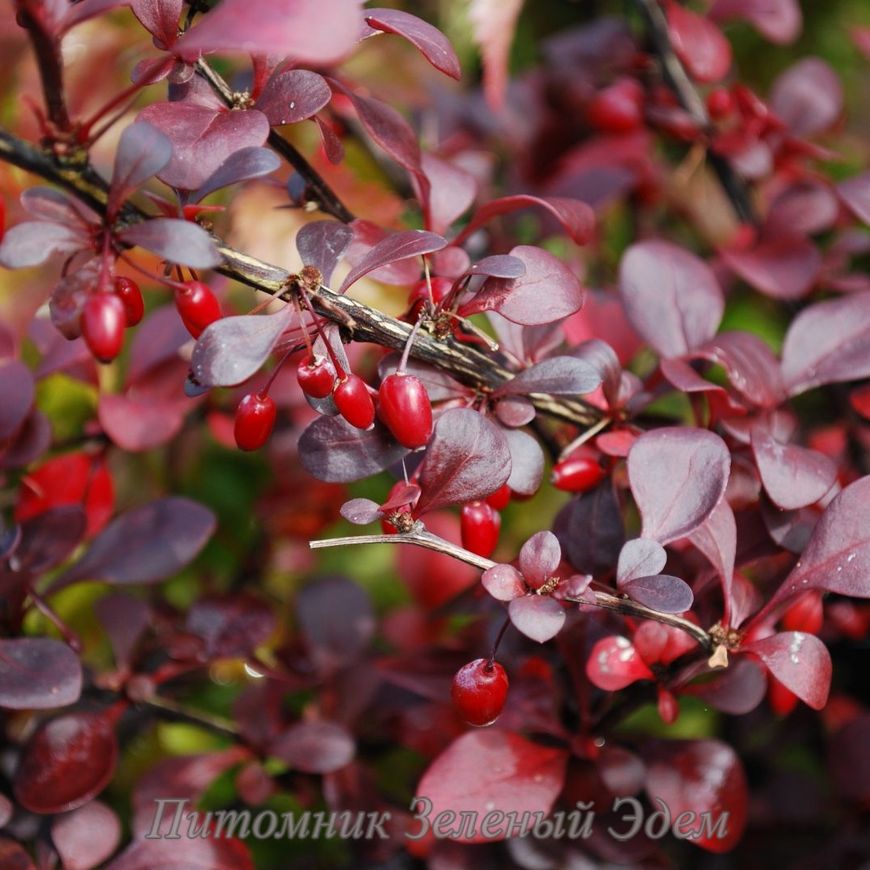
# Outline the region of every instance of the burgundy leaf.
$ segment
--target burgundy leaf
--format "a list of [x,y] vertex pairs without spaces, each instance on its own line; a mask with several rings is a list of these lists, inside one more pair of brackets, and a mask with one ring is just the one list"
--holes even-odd
[[418,198],[423,202],[428,202],[429,228],[443,234],[471,206],[477,193],[478,183],[474,176],[469,172],[427,153],[423,153],[421,159],[422,169],[429,183],[428,195],[424,196],[424,191],[418,189]]
[[717,334],[710,342],[698,349],[696,354],[719,364],[725,369],[733,389],[751,403],[761,407],[773,407],[779,405],[785,397],[779,362],[768,346],[758,337],[750,333],[741,331],[730,331]]
[[481,580],[483,587],[496,599],[502,601],[511,601],[526,594],[526,588],[522,574],[516,568],[509,564],[498,564],[482,573]]
[[561,561],[561,549],[557,538],[552,532],[546,531],[537,532],[523,544],[519,556],[519,567],[528,584],[535,589],[540,587],[555,574]]
[[51,825],[51,840],[60,857],[64,870],[91,870],[103,864],[117,848],[121,839],[121,824],[116,813],[106,805],[98,801],[92,801],[69,813],[55,817]]
[[690,609],[693,602],[693,594],[691,588],[682,580],[676,577],[668,575],[651,576],[634,578],[620,584],[620,590],[636,601],[656,611],[667,613],[683,613]]
[[595,226],[595,216],[591,207],[581,200],[559,197],[550,197],[546,198],[523,194],[494,199],[477,209],[467,225],[454,242],[461,243],[482,226],[495,217],[531,207],[543,208],[557,219],[572,239],[579,244],[586,244],[592,236]]
[[438,29],[414,15],[397,9],[373,8],[365,10],[365,21],[371,28],[388,33],[398,34],[413,44],[436,69],[457,80],[462,76],[459,61],[449,41]]
[[744,250],[721,250],[720,255],[728,267],[754,288],[774,298],[788,300],[800,298],[807,294],[817,280],[822,267],[822,257],[816,245],[804,236],[786,235],[763,240],[752,248]]
[[164,49],[169,48],[178,39],[179,21],[182,10],[183,0],[132,0],[130,5],[135,16],[146,29],[152,34],[158,47]]
[[[719,853],[729,851],[741,838],[746,824],[747,806],[749,798],[745,774],[739,758],[731,747],[717,740],[665,741],[655,745],[654,755],[645,755],[648,766],[646,789],[651,799],[660,799],[669,810],[671,819],[675,819],[682,814],[689,814],[694,823],[682,829],[702,836],[691,838],[692,843],[712,852]],[[702,820],[707,815],[715,826],[724,813],[728,813],[723,836],[703,836]]]
[[372,500],[365,498],[355,498],[348,501],[343,504],[340,512],[342,516],[350,522],[357,525],[367,525],[376,521],[380,518],[382,514],[380,505]]
[[514,428],[525,426],[535,418],[537,412],[531,401],[522,395],[511,398],[505,397],[498,400],[495,405],[494,411],[497,418],[505,427]]
[[187,617],[186,629],[204,641],[205,648],[204,653],[209,658],[244,658],[252,655],[255,648],[266,642],[274,630],[276,623],[275,615],[267,604],[251,595],[240,594],[226,597],[209,596],[201,598],[190,607]]
[[116,152],[111,184],[107,204],[108,214],[115,214],[126,199],[149,179],[159,173],[170,161],[173,151],[171,142],[159,129],[142,121],[130,125],[122,132]]
[[214,9],[178,41],[176,49],[186,57],[212,51],[240,52],[293,58],[295,62],[325,65],[333,64],[349,53],[356,43],[364,27],[360,0],[223,0],[219,7]]
[[745,645],[741,649],[757,656],[779,682],[811,707],[818,710],[823,708],[827,702],[831,679],[832,667],[830,655],[824,644],[816,636],[803,632],[791,631],[778,633]]
[[130,360],[127,376],[128,384],[133,384],[144,379],[155,370],[169,363],[180,359],[179,349],[190,340],[190,334],[184,326],[174,306],[161,306],[148,315],[135,331],[130,350]]
[[521,633],[538,642],[543,643],[555,637],[565,624],[566,612],[560,603],[551,597],[530,594],[513,599],[510,603],[508,609],[511,622]]
[[617,582],[619,586],[628,581],[642,577],[647,577],[659,574],[667,562],[667,555],[663,547],[655,541],[644,538],[638,538],[626,542],[620,551],[617,568]]
[[0,707],[8,709],[51,709],[68,705],[78,700],[82,685],[82,671],[78,656],[64,643],[50,638],[0,638]]
[[271,77],[257,99],[255,107],[265,114],[272,126],[296,123],[311,117],[327,105],[332,96],[332,92],[324,77],[312,71],[301,69],[290,69],[276,74]]
[[511,456],[507,441],[500,428],[475,411],[467,408],[453,408],[443,413],[436,423],[434,433],[419,470],[418,481],[422,491],[417,507],[418,515],[444,506],[478,500],[493,492],[508,481],[511,469]]
[[130,510],[116,518],[94,540],[82,559],[56,581],[57,588],[85,579],[102,580],[109,583],[153,583],[174,575],[192,561],[205,545],[215,530],[215,517],[211,510],[196,502],[183,497],[165,497]]
[[667,4],[667,19],[672,43],[675,51],[693,78],[700,82],[707,83],[719,81],[726,75],[731,65],[732,56],[731,45],[715,24],[705,17],[685,8],[675,1]]
[[113,721],[105,714],[92,712],[76,712],[59,716],[41,724],[23,748],[13,782],[15,797],[22,806],[34,813],[49,814],[68,811],[82,806],[102,791],[114,774],[118,750]]
[[714,274],[707,264],[686,250],[665,241],[644,241],[632,245],[623,256],[619,271],[620,291],[630,322],[661,356],[668,357],[681,356],[712,338],[721,320],[725,305],[722,292]]
[[581,343],[571,350],[572,355],[594,367],[598,373],[602,382],[601,386],[606,399],[611,406],[618,404],[622,374],[622,370],[617,355],[610,345],[599,339],[589,339]]
[[861,292],[810,306],[801,312],[792,322],[785,338],[782,357],[783,378],[790,395],[796,395],[814,387],[829,383],[854,380],[870,376],[870,292]]
[[329,284],[336,265],[347,249],[353,237],[353,230],[345,224],[326,220],[312,222],[300,228],[295,239],[295,244],[304,265],[315,266],[321,273],[324,284]]
[[0,443],[12,437],[21,427],[32,408],[35,394],[34,379],[29,369],[23,363],[13,360],[0,363]]
[[[517,734],[494,727],[467,732],[456,739],[436,758],[424,773],[414,792],[432,801],[433,818],[442,812],[473,813],[481,819],[488,812],[499,812],[507,814],[540,813],[548,815],[563,785],[567,755],[566,750],[538,745]],[[462,842],[483,842],[487,838],[476,825],[475,835]]]
[[80,227],[44,221],[25,221],[7,229],[0,243],[0,266],[10,269],[28,268],[42,264],[54,254],[59,253],[69,254],[79,250],[86,250],[90,246],[87,236]]
[[505,94],[509,77],[509,57],[518,18],[523,5],[523,0],[471,0],[468,9],[468,15],[474,41],[480,49],[483,64],[484,94],[489,107],[495,112],[499,112],[503,107]]
[[[21,539],[13,558],[13,563],[17,571],[38,574],[57,566],[70,556],[81,541],[86,531],[87,517],[85,510],[78,504],[72,504],[54,506],[23,522],[21,528]],[[85,473],[90,474],[90,463],[85,463]]]
[[837,191],[844,204],[855,216],[865,224],[870,225],[870,172],[866,172],[841,182],[837,187]]
[[171,161],[157,176],[171,187],[192,191],[200,188],[230,155],[245,148],[261,146],[265,143],[269,130],[269,123],[264,114],[256,110],[231,111],[187,102],[158,102],[148,106],[137,116],[163,132],[172,143],[173,155]]
[[221,262],[221,255],[208,233],[201,227],[194,223],[180,219],[166,218],[154,218],[133,225],[119,234],[121,239],[126,243],[139,246],[159,255],[170,262],[195,268],[208,268],[216,266]]
[[30,216],[42,221],[78,226],[85,229],[99,220],[98,215],[82,203],[55,189],[38,186],[24,190],[20,197],[21,205]]
[[590,493],[586,493],[570,502],[561,518],[564,524],[563,528],[555,529],[563,550],[571,564],[577,571],[595,575],[607,570],[611,570],[616,563],[624,541],[623,521],[613,488],[609,481],[605,482]]
[[233,184],[267,175],[278,169],[281,163],[276,153],[266,148],[253,146],[240,149],[230,154],[224,161],[191,196],[191,201],[198,202],[216,190]]
[[778,442],[767,429],[757,425],[752,432],[752,447],[755,460],[764,488],[774,503],[782,509],[791,510],[815,503],[831,489],[837,479],[837,465],[831,458],[814,450],[794,445],[785,445]]
[[308,721],[296,724],[279,736],[270,746],[270,753],[295,768],[305,773],[327,774],[340,769],[351,762],[355,753],[355,746],[353,738],[339,723],[324,721]]
[[690,533],[689,539],[705,556],[716,570],[722,582],[723,594],[726,604],[726,612],[730,611],[731,588],[735,562],[737,529],[733,512],[726,499],[723,499],[703,523]]
[[409,230],[388,235],[374,246],[351,270],[345,278],[337,292],[344,293],[355,282],[367,274],[386,265],[441,250],[448,244],[443,237],[434,233],[420,230]]
[[507,483],[513,493],[528,496],[533,495],[539,488],[543,475],[545,461],[542,449],[538,441],[527,433],[517,430],[504,430],[502,433],[507,441],[511,459],[511,470]]
[[634,442],[628,456],[628,472],[631,489],[643,520],[643,536],[664,544],[689,534],[706,520],[723,496],[730,471],[730,452],[720,437],[706,430],[671,427],[646,432]]
[[99,422],[105,433],[114,444],[126,451],[137,452],[152,450],[166,444],[176,436],[184,424],[185,415],[191,410],[192,403],[183,395],[175,399],[167,399],[150,395],[139,397],[130,394],[120,395],[107,393],[100,395],[97,409]]
[[711,18],[718,21],[725,21],[738,18],[749,22],[766,38],[772,42],[780,44],[792,43],[802,31],[802,14],[798,0],[715,0],[710,13]]
[[298,448],[301,463],[308,472],[319,479],[331,483],[355,481],[380,472],[399,460],[409,452],[399,444],[378,424],[372,430],[362,431],[350,425],[342,417],[321,417],[309,425],[300,438]]
[[809,137],[825,131],[837,120],[843,109],[843,92],[839,77],[827,63],[816,57],[807,57],[796,63],[778,77],[770,91],[770,105],[773,110],[788,126],[795,136]]
[[519,258],[508,255],[493,255],[484,258],[471,266],[467,271],[467,275],[483,275],[491,277],[510,279],[520,278],[525,275],[525,264]]
[[151,609],[143,600],[127,593],[118,591],[112,591],[97,601],[93,608],[102,625],[111,644],[116,666],[121,667],[127,663],[138,641],[149,625],[152,616]]
[[554,395],[572,396],[591,393],[601,385],[601,376],[595,368],[584,360],[568,356],[556,356],[542,361],[520,372],[496,390],[496,395],[503,395],[540,393]]
[[639,680],[649,680],[654,678],[652,673],[628,638],[614,635],[600,639],[593,647],[586,662],[586,674],[594,685],[606,691],[617,691],[630,685]]
[[791,233],[802,235],[810,235],[824,232],[832,228],[839,216],[839,205],[835,193],[830,184],[822,181],[808,180],[802,183],[798,182],[786,188],[772,200],[765,222],[765,231],[780,235]]
[[728,668],[702,683],[688,686],[681,691],[699,697],[705,704],[717,710],[734,715],[744,715],[757,707],[763,699],[767,691],[767,680],[763,670],[753,658],[748,656],[739,656],[731,660]]

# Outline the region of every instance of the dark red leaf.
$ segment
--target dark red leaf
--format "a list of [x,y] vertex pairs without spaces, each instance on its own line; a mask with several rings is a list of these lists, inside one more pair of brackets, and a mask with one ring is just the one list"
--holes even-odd
[[574,568],[581,573],[597,574],[612,569],[617,562],[624,540],[623,521],[613,488],[609,481],[604,481],[600,486],[572,501],[561,516],[564,526],[556,529],[563,551]]
[[527,496],[532,495],[538,490],[543,474],[545,461],[542,449],[538,441],[523,431],[515,430],[504,430],[503,434],[507,441],[511,458],[511,469],[507,484],[514,493]]
[[760,659],[778,681],[814,709],[822,709],[826,704],[830,687],[832,668],[830,655],[824,644],[814,635],[803,632],[782,632],[744,645],[741,650],[752,653]]
[[748,656],[739,656],[731,660],[729,667],[705,682],[688,686],[682,691],[700,698],[706,704],[713,708],[732,715],[744,715],[757,707],[763,699],[767,691],[767,681],[763,670],[755,660]]
[[265,114],[272,126],[296,123],[311,117],[327,105],[331,98],[332,92],[324,77],[312,71],[301,69],[292,69],[277,73],[271,77],[257,99],[255,107]]
[[301,722],[293,726],[278,737],[270,746],[270,753],[295,768],[305,773],[327,774],[343,768],[352,761],[355,753],[355,744],[352,736],[338,723],[320,720]]
[[653,680],[653,674],[640,656],[637,650],[626,637],[613,635],[601,639],[593,647],[586,662],[586,674],[594,685],[606,691],[617,691],[639,680]]
[[674,49],[692,77],[698,81],[706,83],[719,81],[726,75],[731,65],[732,55],[730,43],[713,23],[705,17],[685,8],[675,1],[667,4],[667,18],[671,39]]
[[186,625],[188,631],[204,640],[204,653],[209,659],[220,658],[243,658],[251,656],[256,647],[266,642],[276,627],[275,615],[267,604],[251,595],[240,594],[233,596],[222,597],[212,596],[204,597],[193,603],[188,613]]
[[5,836],[0,836],[0,864],[9,870],[36,870],[36,866],[32,861],[31,857],[19,843]]
[[849,210],[863,223],[870,225],[870,172],[866,172],[841,182],[837,187],[837,191],[840,197]]
[[[517,734],[494,727],[466,732],[452,742],[432,763],[424,773],[414,792],[431,800],[433,818],[443,812],[472,812],[480,820],[488,813],[496,811],[508,814],[539,813],[548,815],[563,785],[567,755],[564,750],[537,745]],[[478,829],[476,835],[463,842],[481,842],[487,839]]]
[[82,682],[82,671],[78,656],[64,643],[50,638],[5,638],[0,641],[0,706],[9,709],[52,709],[74,703],[80,697]]
[[295,244],[304,265],[313,265],[321,272],[324,284],[329,284],[336,265],[347,249],[353,237],[353,230],[345,224],[334,221],[316,221],[301,227],[296,236]]
[[682,613],[690,609],[694,599],[691,588],[682,580],[676,577],[668,575],[651,576],[634,578],[620,584],[620,590],[636,601],[656,611],[667,613]]
[[57,566],[69,557],[84,537],[86,526],[86,513],[77,505],[62,505],[49,509],[30,519],[23,522],[21,530],[21,540],[14,554],[12,563],[17,571],[37,574]]
[[183,0],[131,0],[131,7],[134,14],[143,26],[152,34],[158,46],[165,49],[173,45],[178,37],[179,23],[182,10]]
[[166,399],[152,395],[145,396],[106,394],[100,396],[98,406],[98,419],[105,433],[114,444],[126,451],[137,452],[152,450],[168,443],[182,428],[185,416],[191,409],[192,403],[182,395],[176,399]]
[[117,848],[121,839],[121,824],[115,812],[100,801],[92,801],[71,812],[57,817],[51,823],[51,838],[62,862],[64,870],[91,870],[103,864]]
[[191,196],[192,202],[198,202],[216,190],[233,184],[267,175],[279,168],[281,161],[274,152],[266,148],[253,146],[240,149],[230,154],[222,163]]
[[732,580],[734,571],[737,532],[734,514],[727,500],[723,499],[703,523],[690,533],[689,539],[706,557],[714,567],[721,580],[727,612],[729,610]]
[[555,574],[561,561],[561,548],[555,535],[548,531],[541,531],[531,536],[522,546],[519,556],[519,567],[529,586],[536,590]]
[[477,193],[478,183],[471,173],[433,155],[428,153],[423,153],[421,159],[422,169],[429,183],[428,196],[424,196],[424,191],[417,189],[418,196],[422,202],[428,202],[429,223],[428,228],[440,233],[445,233],[448,229],[472,204]]
[[510,603],[508,608],[510,619],[515,628],[528,637],[540,643],[544,643],[557,635],[564,625],[566,617],[566,611],[558,601],[551,597],[529,594],[513,599]]
[[218,265],[221,261],[221,255],[208,233],[201,227],[194,223],[185,220],[169,218],[154,218],[136,224],[122,231],[119,235],[124,242],[141,247],[159,255],[170,262],[197,268],[208,268]]
[[719,253],[727,266],[754,288],[774,298],[788,300],[800,298],[807,294],[817,280],[822,267],[822,257],[816,245],[804,236],[786,235],[763,240],[752,248],[736,250],[723,249]]
[[556,356],[542,361],[523,370],[496,390],[496,395],[526,395],[534,393],[569,396],[574,396],[593,392],[601,383],[601,376],[595,368],[584,360],[567,356]]
[[439,418],[419,472],[418,482],[422,490],[416,513],[421,513],[445,506],[483,499],[508,481],[511,469],[511,453],[502,430],[479,413],[467,408],[453,408],[443,413]]
[[436,69],[457,80],[462,76],[459,61],[448,39],[435,27],[414,15],[397,9],[373,8],[365,10],[365,21],[373,29],[402,36],[415,46]]
[[771,88],[770,105],[779,118],[786,123],[795,136],[809,137],[825,131],[837,120],[843,109],[843,92],[839,77],[827,63],[817,57],[807,57],[797,62],[778,77]]
[[33,405],[35,393],[34,379],[29,369],[23,363],[13,360],[0,363],[0,443],[12,437],[23,424]]
[[782,44],[792,43],[798,36],[802,28],[802,14],[798,0],[715,0],[709,16],[718,21],[725,21],[737,18],[749,22],[765,37],[772,42]]
[[109,214],[115,214],[126,199],[149,179],[159,173],[169,162],[173,154],[172,143],[159,129],[145,122],[136,122],[127,127],[121,135],[116,152],[107,206]]
[[717,334],[710,342],[698,349],[696,354],[717,363],[725,369],[733,389],[752,404],[762,407],[774,407],[784,400],[785,394],[779,362],[767,344],[755,335],[747,332],[730,331]]
[[724,493],[730,471],[730,452],[720,437],[705,430],[673,427],[647,431],[634,442],[628,456],[628,471],[631,488],[643,520],[643,537],[651,538],[664,544],[689,534],[706,520],[718,504]]
[[620,585],[625,582],[641,577],[647,577],[659,574],[667,563],[667,554],[662,546],[655,541],[643,538],[627,541],[620,552],[617,567],[617,581]]
[[121,591],[113,591],[98,600],[94,606],[94,611],[102,624],[111,645],[116,665],[120,668],[127,663],[138,641],[150,623],[152,614],[148,604],[141,599]]

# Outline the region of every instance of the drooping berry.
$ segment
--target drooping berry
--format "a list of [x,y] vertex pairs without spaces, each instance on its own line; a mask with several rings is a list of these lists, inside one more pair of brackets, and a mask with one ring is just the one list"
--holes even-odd
[[708,113],[715,120],[721,120],[728,117],[734,112],[735,106],[735,101],[730,91],[726,88],[716,88],[709,93],[706,100]]
[[642,101],[643,97],[643,90],[640,84],[633,79],[626,78],[618,80],[595,95],[586,107],[586,116],[589,123],[603,132],[620,134],[634,131],[641,126],[643,119]]
[[123,276],[117,276],[114,280],[114,292],[121,300],[124,306],[126,326],[131,327],[137,325],[142,319],[144,315],[144,303],[141,291],[137,283],[131,279]]
[[335,375],[327,360],[323,357],[307,356],[297,365],[297,381],[305,394],[313,398],[325,398],[332,393],[335,381]]
[[381,419],[399,443],[412,450],[424,446],[428,441],[432,433],[433,424],[431,403],[424,384],[415,376],[396,372],[389,375],[383,380],[378,391],[378,412]]
[[558,489],[569,492],[585,492],[597,486],[605,477],[605,471],[595,456],[583,452],[570,455],[556,464],[553,469],[551,481],[553,485]]
[[221,318],[221,311],[219,303],[211,289],[203,282],[191,280],[185,283],[182,288],[176,290],[175,300],[177,308],[185,326],[194,338],[198,338],[208,325]]
[[489,558],[497,546],[500,527],[500,515],[487,502],[470,502],[462,507],[460,516],[462,545],[466,549],[478,555]]
[[454,706],[465,721],[472,725],[483,726],[491,724],[498,718],[505,704],[509,683],[505,670],[499,663],[481,658],[465,664],[454,676],[451,692]]
[[348,423],[360,429],[367,429],[373,424],[375,417],[375,406],[373,400],[363,379],[351,373],[336,385],[333,394],[333,399],[340,413]]
[[507,507],[512,497],[512,492],[507,483],[485,498],[486,503],[494,509],[500,511]]
[[102,363],[108,363],[118,356],[123,346],[123,333],[126,321],[124,305],[121,299],[112,293],[96,292],[89,296],[83,307],[81,317],[81,331],[87,345],[94,357]]
[[241,450],[251,451],[260,448],[268,439],[274,427],[276,416],[276,406],[271,396],[251,393],[246,395],[239,404],[236,411],[234,425],[234,435],[236,443]]

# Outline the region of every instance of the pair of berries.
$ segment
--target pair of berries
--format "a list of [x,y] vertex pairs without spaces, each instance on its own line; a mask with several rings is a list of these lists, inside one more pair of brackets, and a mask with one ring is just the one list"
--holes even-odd
[[82,335],[90,351],[99,362],[109,363],[119,355],[123,346],[123,335],[125,328],[137,325],[144,315],[144,304],[141,292],[135,281],[125,277],[119,276],[114,279],[113,289],[107,291],[99,290],[92,293],[83,306],[80,323]]
[[363,379],[352,373],[346,373],[341,379],[337,379],[333,369],[326,358],[309,355],[298,364],[297,371],[297,380],[304,393],[311,398],[323,399],[331,395],[340,414],[352,425],[360,429],[368,429],[375,420],[375,407],[374,402]]
[[465,721],[472,725],[479,726],[489,725],[497,719],[505,705],[509,684],[505,670],[500,664],[491,660],[481,658],[470,662],[462,667],[454,676],[451,692],[454,706]]

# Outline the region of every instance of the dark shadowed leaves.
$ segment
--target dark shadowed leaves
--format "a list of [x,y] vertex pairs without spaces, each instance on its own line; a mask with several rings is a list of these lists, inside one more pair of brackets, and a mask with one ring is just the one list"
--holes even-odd
[[824,644],[816,636],[803,632],[793,631],[779,633],[747,644],[742,649],[757,656],[779,682],[811,707],[818,710],[823,708],[827,701],[831,681],[832,665],[830,655]]
[[267,175],[275,171],[280,165],[280,160],[274,152],[266,148],[254,146],[244,148],[229,155],[222,163],[191,196],[192,201],[198,202],[214,191],[233,184]]
[[197,268],[208,268],[218,265],[221,261],[221,257],[209,234],[201,227],[194,223],[180,219],[168,218],[155,218],[134,225],[119,234],[120,238],[129,244],[138,246],[157,254],[170,262]]
[[601,383],[601,377],[598,371],[589,363],[584,360],[567,356],[555,356],[529,367],[498,388],[496,394],[501,395],[541,393],[545,394],[567,396],[578,395],[593,392]]
[[[527,812],[548,814],[563,785],[567,755],[564,750],[537,745],[517,734],[497,728],[486,728],[465,733],[452,742],[432,763],[421,778],[415,793],[426,796],[432,803],[432,812],[472,812],[482,817],[486,812],[521,813]],[[480,825],[475,837],[466,842],[476,842],[486,839],[480,832]]]
[[172,156],[172,145],[167,136],[155,127],[145,122],[137,122],[127,127],[121,135],[116,153],[107,206],[109,214],[115,214],[126,199],[149,179],[161,171],[168,163]]
[[307,721],[298,723],[286,731],[273,742],[270,748],[270,753],[293,767],[305,773],[327,774],[340,769],[352,761],[355,753],[355,744],[352,736],[338,723],[326,721]]
[[292,69],[277,73],[271,77],[256,101],[256,108],[265,114],[272,126],[278,126],[301,121],[311,117],[327,105],[332,96],[332,92],[324,77],[312,71],[301,69]]
[[813,136],[826,130],[836,121],[843,109],[843,92],[839,77],[827,63],[816,57],[809,57],[801,60],[780,75],[774,83],[770,95],[771,108],[795,135],[803,137]]
[[664,544],[687,535],[705,521],[723,496],[730,469],[730,452],[720,437],[706,430],[671,427],[647,432],[634,442],[628,456],[628,472],[631,489],[643,520],[643,535]]
[[146,602],[125,592],[113,591],[96,602],[94,610],[102,625],[111,645],[116,665],[120,667],[127,663],[138,641],[148,626],[152,615],[151,610]]
[[691,588],[682,580],[676,577],[668,575],[657,575],[632,579],[620,584],[620,590],[636,601],[656,611],[667,613],[682,613],[689,610],[693,602],[693,596]]
[[515,628],[528,637],[540,643],[546,642],[556,636],[564,625],[566,617],[566,611],[557,600],[549,597],[531,594],[522,596],[511,601],[508,608],[510,619]]
[[73,703],[80,697],[82,683],[82,671],[78,656],[64,643],[50,638],[11,638],[0,640],[0,706],[9,709],[51,709]]
[[251,655],[254,649],[268,639],[276,625],[275,614],[267,604],[251,595],[241,594],[233,596],[222,597],[212,596],[203,598],[195,602],[188,611],[187,629],[204,641],[205,648],[204,653],[209,659],[220,658],[242,658]]
[[643,538],[627,541],[620,552],[617,567],[617,581],[620,585],[625,582],[641,577],[647,577],[659,574],[666,564],[667,554],[663,547],[655,541]]
[[423,490],[416,510],[420,513],[441,507],[480,499],[493,492],[508,481],[511,469],[511,453],[502,430],[480,414],[468,408],[454,408],[443,413],[437,421],[433,436],[420,469],[418,481]]
[[713,337],[724,312],[724,301],[718,281],[709,266],[693,254],[671,243],[662,241],[644,241],[632,245],[623,255],[619,272],[620,291],[629,320],[636,330],[664,357],[683,355]]
[[397,9],[374,8],[365,10],[365,21],[373,29],[402,36],[415,46],[436,69],[457,80],[462,76],[459,61],[448,39],[436,28],[414,15]]
[[315,221],[302,227],[296,235],[295,244],[304,265],[311,265],[317,267],[321,273],[324,284],[329,284],[335,267],[347,249],[353,237],[353,230],[345,224],[334,221]]
[[556,531],[563,549],[574,569],[582,573],[597,574],[612,568],[617,562],[624,540],[624,528],[618,503],[612,485],[606,482],[593,491],[573,500],[566,508],[564,514],[559,516],[565,524]]

